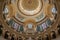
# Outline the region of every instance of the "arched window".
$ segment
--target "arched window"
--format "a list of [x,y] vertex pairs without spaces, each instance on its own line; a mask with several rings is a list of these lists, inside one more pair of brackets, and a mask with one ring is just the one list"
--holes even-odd
[[9,11],[7,5],[5,5],[3,11],[4,14],[7,15]]
[[28,29],[32,29],[33,25],[34,24],[30,23],[28,25]]
[[47,19],[46,23],[48,27],[49,26],[53,24],[52,23],[50,19]]
[[57,9],[54,7],[52,7],[52,12],[54,16],[57,12]]
[[19,33],[20,32],[23,32],[24,30],[23,25],[20,25],[18,28]]
[[17,31],[17,30],[19,26],[19,24],[15,22],[14,22],[12,26],[16,31]]
[[6,22],[11,26],[12,26],[14,21],[11,19]]
[[3,7],[3,12],[2,10],[3,14],[3,18],[6,19],[6,17],[8,14],[9,10],[7,4],[6,6],[6,2]]
[[23,33],[24,28],[23,30],[23,25],[20,26],[20,31],[22,31]]
[[38,32],[42,32],[43,30],[43,29],[42,25],[37,25],[37,30]]
[[46,23],[42,23],[42,26],[45,31],[47,27]]

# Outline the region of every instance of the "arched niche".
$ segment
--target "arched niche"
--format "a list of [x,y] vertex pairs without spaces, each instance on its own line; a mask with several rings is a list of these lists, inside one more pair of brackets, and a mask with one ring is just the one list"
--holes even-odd
[[55,31],[51,31],[51,38],[54,39],[56,38],[56,32]]
[[47,33],[45,34],[44,35],[44,40],[51,40],[49,38],[49,34]]
[[9,31],[5,31],[4,38],[7,39],[8,39],[9,35],[10,35]]

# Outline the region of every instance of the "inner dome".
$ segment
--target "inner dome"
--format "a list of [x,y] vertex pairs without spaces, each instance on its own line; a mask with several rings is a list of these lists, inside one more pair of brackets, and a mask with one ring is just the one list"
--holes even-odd
[[42,7],[42,3],[41,0],[19,0],[18,3],[18,9],[22,14],[27,15],[31,15],[29,16],[37,14],[41,11]]

